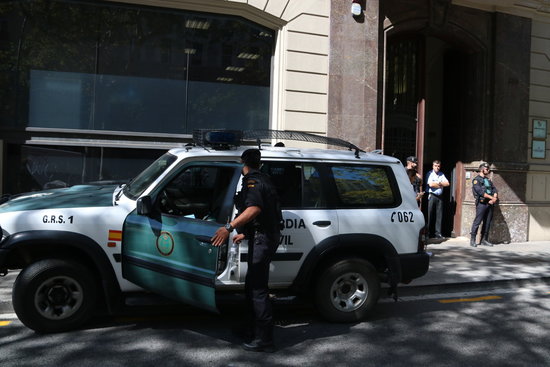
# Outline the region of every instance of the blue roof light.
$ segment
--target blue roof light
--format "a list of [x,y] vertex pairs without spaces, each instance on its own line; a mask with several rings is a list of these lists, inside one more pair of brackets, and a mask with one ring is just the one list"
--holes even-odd
[[236,147],[241,145],[242,135],[242,131],[238,130],[213,130],[201,129],[199,130],[195,130],[193,136],[195,143],[200,146],[209,146],[215,149],[229,149],[232,147]]

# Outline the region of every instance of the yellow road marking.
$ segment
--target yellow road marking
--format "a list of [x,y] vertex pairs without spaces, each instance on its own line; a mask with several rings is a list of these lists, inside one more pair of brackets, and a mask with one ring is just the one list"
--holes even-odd
[[481,296],[483,297],[467,298],[450,299],[442,300],[438,300],[439,303],[447,303],[466,302],[474,302],[487,300],[491,300],[502,299],[502,297],[498,296]]
[[0,321],[0,326],[6,326],[10,324],[12,322],[10,321]]

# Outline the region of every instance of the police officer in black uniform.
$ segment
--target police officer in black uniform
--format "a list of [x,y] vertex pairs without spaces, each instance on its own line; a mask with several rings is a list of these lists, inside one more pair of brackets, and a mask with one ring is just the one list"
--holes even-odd
[[239,243],[244,239],[248,239],[248,269],[245,280],[245,289],[247,304],[247,328],[251,333],[245,333],[252,337],[252,341],[246,342],[241,346],[246,350],[264,352],[274,352],[272,306],[269,297],[268,283],[269,275],[269,266],[279,244],[280,232],[282,228],[282,217],[278,197],[275,188],[268,175],[259,171],[260,166],[261,154],[258,149],[247,149],[241,156],[241,160],[244,165],[241,191],[235,196],[235,203],[238,213],[234,220],[217,230],[212,240],[213,246],[219,246],[225,243],[233,229],[237,229],[238,234],[233,237],[234,242]]
[[478,229],[483,220],[483,225],[481,231],[481,240],[480,245],[489,246],[493,246],[488,240],[489,231],[492,219],[494,206],[498,199],[498,194],[496,189],[492,182],[488,177],[490,171],[490,167],[488,163],[482,163],[479,167],[479,174],[472,180],[472,189],[474,197],[476,201],[476,216],[471,229],[471,236],[470,245],[477,248],[476,237]]

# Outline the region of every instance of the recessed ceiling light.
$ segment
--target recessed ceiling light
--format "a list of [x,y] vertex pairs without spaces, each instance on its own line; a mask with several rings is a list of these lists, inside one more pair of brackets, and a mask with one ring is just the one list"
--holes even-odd
[[245,68],[243,67],[232,66],[228,66],[224,69],[227,71],[241,72],[244,71]]
[[198,20],[188,19],[190,20],[186,20],[185,24],[186,28],[208,30],[210,26],[210,22],[202,20]]
[[243,59],[250,59],[254,60],[259,58],[260,56],[261,55],[257,54],[243,52],[236,57]]

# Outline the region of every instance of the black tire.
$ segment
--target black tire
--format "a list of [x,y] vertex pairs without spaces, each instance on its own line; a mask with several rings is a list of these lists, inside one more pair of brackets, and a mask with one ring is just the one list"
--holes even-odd
[[50,333],[71,330],[79,327],[91,317],[97,302],[97,287],[89,270],[81,264],[59,259],[45,259],[32,264],[22,270],[13,285],[12,300],[15,312],[22,323],[31,329],[41,333]]
[[321,316],[329,321],[336,322],[356,322],[364,319],[372,309],[378,301],[380,289],[380,282],[375,268],[368,261],[357,259],[346,259],[335,263],[328,267],[321,275],[316,285],[315,300],[316,306]]

